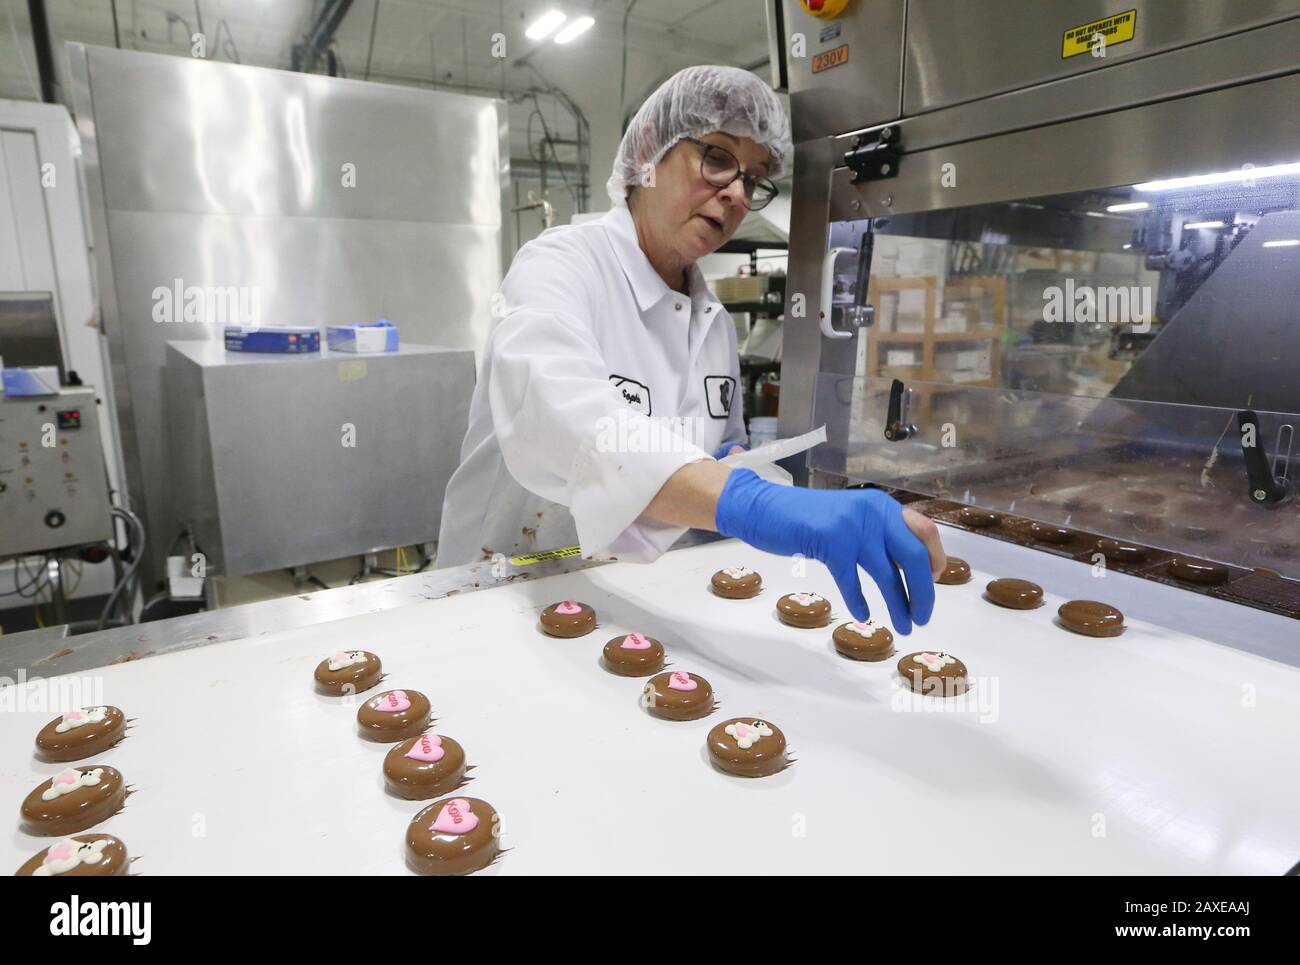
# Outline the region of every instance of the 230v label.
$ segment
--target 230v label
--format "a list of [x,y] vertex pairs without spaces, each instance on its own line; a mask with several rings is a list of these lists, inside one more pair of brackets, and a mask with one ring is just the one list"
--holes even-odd
[[814,55],[811,61],[811,69],[814,74],[846,63],[849,58],[849,47],[846,43],[832,50]]

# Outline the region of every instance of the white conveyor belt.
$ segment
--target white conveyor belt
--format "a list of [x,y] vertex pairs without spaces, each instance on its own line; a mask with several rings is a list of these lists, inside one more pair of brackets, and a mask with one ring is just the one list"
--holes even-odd
[[[1256,641],[1260,653],[1298,644],[1297,622],[1114,573],[1099,580],[1083,565],[945,527],[945,545],[971,563],[976,577],[964,587],[939,587],[933,623],[896,643],[900,650],[946,650],[964,661],[977,682],[972,699],[923,698],[897,691],[895,661],[856,664],[834,655],[829,630],[789,629],[774,618],[776,597],[799,588],[824,593],[848,617],[824,568],[768,556],[731,540],[673,552],[651,566],[616,564],[101,669],[103,699],[136,718],[128,739],[95,761],[115,765],[137,790],[123,812],[98,827],[124,839],[145,874],[405,874],[402,850],[406,822],[424,805],[386,795],[379,766],[389,746],[362,742],[354,732],[355,704],[314,694],[311,673],[321,657],[343,648],[367,648],[381,655],[388,677],[382,687],[419,689],[431,699],[440,731],[460,741],[477,770],[464,793],[488,800],[501,812],[506,857],[484,873],[1176,873],[1281,874],[1300,859],[1300,668],[1215,642],[1228,636]],[[642,680],[612,676],[597,664],[604,642],[634,629],[661,639],[673,666],[707,676],[722,702],[712,718],[679,724],[651,718],[638,704]],[[33,739],[52,712],[0,713],[0,773],[10,821],[0,840],[6,874],[50,842],[18,831],[18,805],[33,786],[61,769],[32,757]],[[776,777],[743,780],[713,771],[704,754],[705,733],[724,716],[768,717],[785,731],[797,764]],[[1103,599],[1126,611],[1129,629],[1116,639],[1086,639],[1055,626],[1056,608],[1069,598]],[[598,631],[573,641],[546,638],[535,627],[541,607],[564,598],[585,600],[600,614]],[[1000,609],[982,599],[984,583],[997,576],[1028,577],[1044,586],[1047,605],[1030,613]],[[761,571],[767,590],[751,601],[724,601],[707,590],[712,572],[739,563]]]

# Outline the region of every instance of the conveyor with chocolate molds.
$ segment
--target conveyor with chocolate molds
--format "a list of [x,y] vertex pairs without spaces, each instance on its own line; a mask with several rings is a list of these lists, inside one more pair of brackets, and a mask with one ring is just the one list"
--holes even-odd
[[[895,640],[899,656],[916,649],[952,652],[968,665],[976,682],[970,698],[921,697],[898,690],[894,660],[863,664],[836,656],[829,628],[802,631],[779,623],[773,605],[782,593],[806,589],[829,597],[837,623],[849,617],[825,569],[725,541],[673,551],[651,566],[614,563],[290,629],[263,627],[246,637],[95,670],[103,699],[135,718],[127,739],[95,761],[116,766],[139,792],[99,829],[125,840],[143,874],[403,874],[404,827],[422,805],[385,794],[381,765],[386,748],[355,736],[356,702],[315,694],[311,672],[323,655],[347,647],[379,653],[388,676],[379,689],[416,688],[432,700],[437,731],[459,740],[476,770],[463,793],[487,800],[501,813],[505,857],[483,873],[979,873],[1282,874],[1300,859],[1300,773],[1290,766],[1300,725],[1300,642],[1296,621],[1112,572],[1100,577],[1084,564],[943,526],[945,546],[973,566],[971,583],[939,587],[932,624]],[[639,707],[642,680],[613,676],[599,665],[608,638],[636,630],[663,641],[671,667],[706,676],[721,701],[713,716],[691,722],[660,721]],[[25,794],[64,765],[42,764],[32,754],[34,737],[53,712],[0,712],[0,783],[11,806],[9,827],[0,835],[0,870],[13,870],[50,842],[18,831],[18,806]],[[786,734],[796,763],[777,776],[743,780],[713,771],[705,756],[705,734],[719,720],[741,715],[772,719]],[[1076,598],[1103,600],[1124,610],[1128,629],[1117,638],[1091,639],[1056,626],[1056,607]],[[535,626],[542,607],[567,597],[593,604],[601,621],[595,633],[572,640],[547,638]],[[1029,578],[1045,588],[1045,606],[1032,612],[1002,609],[983,600],[983,585],[995,577]],[[722,600],[708,590],[712,572],[741,563],[761,572],[766,589],[752,600]],[[874,617],[887,619],[878,594],[868,589]]]

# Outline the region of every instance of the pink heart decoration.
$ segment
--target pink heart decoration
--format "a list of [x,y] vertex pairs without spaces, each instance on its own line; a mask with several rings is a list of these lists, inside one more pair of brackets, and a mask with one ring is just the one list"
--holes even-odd
[[343,652],[339,652],[332,655],[329,661],[336,663],[342,663],[348,659],[348,655]]
[[81,711],[72,711],[64,714],[64,720],[77,720],[81,719],[82,715]]
[[695,690],[698,686],[698,682],[692,678],[689,674],[681,672],[673,672],[670,676],[668,688],[680,691],[687,692]]
[[555,606],[555,612],[564,615],[575,615],[581,613],[581,606],[575,602],[570,600],[565,600]]
[[47,856],[46,861],[61,861],[66,860],[72,855],[72,846],[66,843],[62,843],[50,848]]
[[465,834],[474,830],[479,825],[478,817],[473,814],[469,802],[464,799],[452,799],[440,811],[434,821],[429,827],[429,831],[457,835]]
[[439,735],[427,734],[419,737],[409,751],[404,755],[406,758],[426,762],[436,762],[442,759],[445,753],[442,747],[442,740]]
[[411,703],[409,698],[405,691],[395,690],[382,695],[377,700],[374,706],[375,710],[384,712],[397,713],[410,709]]
[[736,738],[744,738],[750,735],[751,731],[750,727],[742,723],[738,723],[734,725],[735,735]]
[[625,649],[644,650],[650,649],[652,645],[651,641],[646,637],[639,633],[634,632],[626,636],[620,647]]
[[59,773],[52,781],[52,785],[70,784],[75,783],[79,778],[79,772],[70,769]]

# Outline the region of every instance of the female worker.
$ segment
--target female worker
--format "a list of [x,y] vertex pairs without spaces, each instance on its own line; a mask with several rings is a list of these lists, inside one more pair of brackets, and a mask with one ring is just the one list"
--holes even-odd
[[791,154],[789,126],[779,100],[755,75],[736,68],[707,66],[683,69],[663,84],[641,107],[623,137],[607,187],[615,207],[600,220],[548,230],[519,251],[500,289],[458,468],[447,488],[437,558],[439,567],[578,544],[587,558],[651,562],[688,528],[715,530],[769,552],[817,559],[828,567],[855,619],[869,618],[857,570],[859,566],[878,584],[898,633],[928,621],[934,603],[933,578],[946,563],[935,525],[878,490],[826,491],[776,485],[714,459],[744,441],[736,334],[730,317],[707,287],[696,262],[728,241],[748,211],[769,203]]

